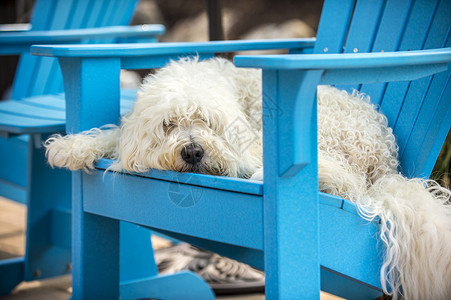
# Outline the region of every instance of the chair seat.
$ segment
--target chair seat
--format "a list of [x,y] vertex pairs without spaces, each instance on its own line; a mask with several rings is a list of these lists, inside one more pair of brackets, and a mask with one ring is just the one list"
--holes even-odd
[[[242,248],[242,257],[233,257],[259,268],[263,268],[262,254],[264,233],[263,228],[263,184],[257,181],[209,175],[153,170],[146,173],[130,173],[124,172],[119,175],[105,170],[111,165],[112,161],[107,159],[101,159],[97,165],[98,169],[91,174],[83,174],[84,188],[83,196],[85,211],[95,214],[127,221],[145,226],[177,238],[183,236],[184,240],[201,247],[224,254],[229,254],[226,248],[235,245]],[[380,289],[379,270],[382,259],[377,242],[377,220],[371,223],[359,217],[355,204],[339,197],[320,192],[320,241],[322,274],[325,285],[332,281],[336,286],[340,277],[335,274],[340,273],[373,285],[376,289]],[[214,243],[221,243],[216,248]]]
[[[66,117],[65,114],[65,103],[64,94],[50,95],[36,96],[18,100],[10,100],[0,102],[0,134],[4,136],[41,133],[62,132],[65,130]],[[136,90],[121,90],[121,115],[129,111],[136,97]]]

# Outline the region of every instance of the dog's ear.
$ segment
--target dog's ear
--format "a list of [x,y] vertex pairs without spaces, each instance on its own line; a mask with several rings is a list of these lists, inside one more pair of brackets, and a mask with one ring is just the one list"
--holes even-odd
[[131,118],[124,117],[122,120],[121,129],[121,135],[119,148],[119,161],[122,169],[129,171],[136,171],[137,165],[137,160],[136,158],[139,147],[138,142],[139,144],[138,127],[138,123]]
[[160,164],[157,156],[153,155],[155,151],[163,141],[165,137],[163,126],[163,122],[156,118],[150,118],[145,116],[146,114],[136,112],[136,106],[135,110],[129,115],[122,118],[121,127],[121,134],[119,146],[119,164],[122,169],[135,172],[145,172],[152,168],[161,168]]
[[143,121],[132,114],[122,118],[121,131],[121,135],[119,147],[119,163],[122,169],[135,172],[145,172],[150,168],[146,164],[146,158],[151,145],[145,145],[150,142],[148,137],[146,137],[147,132],[143,126]]

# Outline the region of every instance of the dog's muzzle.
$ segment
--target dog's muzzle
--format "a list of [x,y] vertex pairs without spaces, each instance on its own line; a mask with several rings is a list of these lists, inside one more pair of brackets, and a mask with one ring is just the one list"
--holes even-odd
[[202,147],[200,145],[196,144],[189,144],[182,148],[181,152],[181,156],[185,162],[189,163],[187,164],[195,165],[201,161],[204,155],[204,151]]

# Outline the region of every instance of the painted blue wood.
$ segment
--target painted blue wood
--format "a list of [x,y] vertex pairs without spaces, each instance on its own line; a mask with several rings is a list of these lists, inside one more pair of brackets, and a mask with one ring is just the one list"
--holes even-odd
[[[358,1],[355,5],[353,16],[353,20],[349,27],[343,51],[345,53],[355,53],[359,52],[362,53],[371,52],[375,36],[377,32],[379,24],[379,20],[384,10],[385,5],[385,1],[379,1],[370,0],[366,1]],[[333,52],[339,52],[338,50]]]
[[[4,138],[0,138],[0,157],[3,157],[0,172],[0,192],[1,196],[26,204],[26,191],[27,177],[26,172],[28,159],[22,159],[27,158],[28,144],[28,137],[16,137],[8,140]],[[16,155],[12,155],[13,152]]]
[[50,243],[59,247],[70,249],[71,245],[71,209],[66,207],[65,209],[60,208],[56,208],[52,209],[50,220],[51,224],[55,224],[51,227],[50,236]]
[[[412,129],[415,122],[411,120],[416,116],[411,107],[419,107],[418,101],[422,101],[422,97],[418,97],[429,85],[430,79],[426,78],[414,83],[407,82],[391,83],[387,85],[382,110],[387,106],[402,105],[402,108],[399,106],[397,110],[392,108],[388,111],[393,112],[399,111],[399,116],[388,116],[390,120],[395,120],[389,125],[396,129],[399,120],[399,126],[405,126],[405,128],[399,128],[398,132],[398,143],[401,155],[403,154],[405,144],[408,139],[406,136]],[[423,49],[424,40],[427,36],[430,27],[429,24],[432,20],[437,8],[436,5],[431,5],[430,1],[416,1],[412,7],[412,11],[409,17],[409,25],[404,33],[403,38],[399,46],[399,50],[406,50]],[[442,46],[442,38],[436,40],[435,45],[431,45],[434,49]],[[402,99],[404,102],[393,103],[395,99]],[[403,113],[400,109],[413,112],[409,114]],[[446,33],[442,32],[443,36]]]
[[149,242],[151,238],[151,232],[146,228],[125,222],[121,222],[120,225],[120,250],[120,278],[121,284],[126,281],[139,280],[150,276],[154,277],[158,274],[157,267],[154,258],[154,254],[151,242]]
[[[262,227],[262,207],[261,196],[252,195],[220,190],[221,184],[218,189],[210,188],[202,188],[202,182],[193,177],[189,185],[181,182],[131,176],[125,176],[120,180],[110,172],[104,174],[105,178],[102,183],[103,171],[94,171],[97,176],[83,176],[84,190],[84,208],[86,212],[123,220],[178,233],[195,236],[206,239],[214,239],[221,242],[257,249],[263,249],[263,242]],[[125,202],[122,199],[130,199],[130,194],[134,194],[133,199]],[[217,214],[211,214],[210,211],[217,211]],[[137,211],[136,207],[144,208]],[[134,205],[128,205],[132,200]],[[221,199],[220,204],[217,199]]]
[[[30,109],[29,105],[26,104],[21,101],[7,101],[2,104],[1,108],[2,112],[6,113],[10,113],[12,115],[26,115],[31,113],[27,112]],[[39,118],[47,118],[55,120],[62,121],[65,119],[65,111],[60,110],[46,109],[48,108],[34,106],[32,109],[32,114]]]
[[[348,30],[343,52],[346,53],[370,52],[373,45],[374,38],[378,28],[379,20],[385,6],[385,1],[376,1],[359,1],[355,4],[352,21]],[[355,84],[357,85],[343,86],[336,86],[341,89],[345,89],[351,93],[353,89],[360,90],[361,84]]]
[[[70,273],[71,254],[70,247],[64,239],[64,235],[70,235],[70,220],[58,213],[58,211],[70,211],[71,207],[70,196],[71,192],[70,179],[71,175],[69,171],[65,170],[54,170],[46,163],[44,151],[40,137],[30,139],[28,151],[29,155],[27,168],[30,172],[27,177],[27,228],[25,252],[24,275],[24,280],[28,281]],[[46,134],[41,138],[46,139]],[[59,241],[55,245],[53,241]],[[59,238],[63,234],[63,239]]]
[[[175,172],[153,171],[143,174],[103,174],[109,162],[103,159],[91,175],[74,173],[76,187],[74,204],[77,208],[77,229],[75,236],[77,256],[88,255],[94,261],[97,242],[84,236],[88,230],[97,231],[105,218],[132,222],[248,262],[255,266],[266,267],[266,296],[271,299],[319,298],[319,288],[350,299],[380,295],[379,269],[382,259],[381,245],[377,239],[378,219],[369,224],[358,216],[355,205],[346,200],[318,192],[317,180],[316,119],[316,85],[320,83],[354,84],[370,94],[376,104],[381,104],[388,112],[390,124],[395,124],[395,133],[407,134],[401,142],[405,144],[401,160],[404,174],[427,174],[451,125],[451,110],[448,66],[451,61],[451,50],[449,46],[449,26],[448,1],[433,2],[432,7],[425,7],[427,1],[339,1],[326,0],[313,54],[254,56],[235,57],[237,66],[263,68],[263,96],[265,181],[263,185],[231,179],[218,180],[215,176],[183,174],[180,180],[174,179]],[[118,69],[122,67],[145,68],[162,65],[171,58],[198,53],[202,58],[221,52],[284,46],[292,52],[299,52],[305,45],[310,52],[313,45],[303,41],[264,42],[236,41],[202,43],[174,43],[159,45],[139,44],[120,47],[113,45],[69,45],[33,47],[33,54],[58,57],[65,73],[66,87],[69,91],[67,108],[72,111],[67,123],[69,131],[76,132],[106,123],[117,122],[119,115]],[[88,262],[78,258],[76,282],[77,297],[91,295],[82,273],[89,278],[99,275],[97,270],[87,270]],[[97,82],[112,88],[109,95],[100,95],[81,66],[113,73]],[[106,277],[103,286],[113,288],[117,299],[117,270],[112,276]],[[417,96],[420,100],[409,109],[410,96]],[[365,24],[369,27],[359,31],[359,24]],[[405,117],[409,124],[397,125]],[[112,229],[113,241],[119,231]],[[411,81],[408,85],[390,82]],[[377,13],[365,20],[373,9]],[[176,284],[184,284],[181,278]]]
[[111,57],[109,56],[121,57],[170,55],[174,55],[175,58],[178,55],[187,55],[198,52],[199,54],[208,53],[215,53],[254,50],[289,49],[300,49],[313,47],[315,40],[314,38],[307,38],[303,39],[267,40],[244,41],[246,40],[204,42],[192,43],[162,43],[150,44],[146,43],[136,44],[121,44],[73,45],[33,46],[31,49],[32,54],[40,56],[67,57]]
[[[324,2],[319,25],[317,35],[324,38],[319,39],[315,45],[314,53],[342,53],[347,33],[348,24],[351,19],[355,0],[346,0],[344,1],[328,1]],[[335,26],[330,26],[330,20],[333,20]]]
[[[410,176],[414,176],[426,178],[430,176],[441,148],[444,140],[451,126],[450,111],[451,100],[450,73],[445,74],[437,74],[431,84],[430,89],[435,92],[430,92],[425,98],[421,109],[415,122],[415,126],[410,133],[408,141],[400,158],[403,171]],[[446,90],[434,87],[446,85]]]
[[[213,209],[208,207],[201,210],[197,205],[214,205],[220,197],[222,185],[218,183],[217,194],[212,194],[214,186],[207,183],[208,191],[202,194],[202,199],[197,202],[194,207],[181,207],[177,213],[171,210],[174,206],[170,192],[175,189],[168,182],[169,176],[154,177],[156,181],[135,178],[131,175],[125,176],[114,175],[110,172],[104,175],[103,172],[95,171],[94,175],[85,175],[86,179],[84,183],[85,193],[85,210],[99,215],[133,221],[151,228],[169,228],[161,232],[167,235],[187,241],[199,246],[203,246],[220,253],[230,255],[260,268],[263,266],[262,261],[254,261],[259,252],[251,252],[247,253],[242,249],[227,249],[231,244],[241,244],[236,241],[223,239],[224,233],[218,234],[224,230],[229,231],[235,227],[239,228],[241,235],[257,222],[262,222],[257,220],[246,220],[246,226],[239,223],[245,216],[260,215],[255,212],[263,210],[261,203],[253,203],[257,206],[243,206],[233,195],[220,198],[231,199],[229,208],[224,208],[228,203],[221,203],[221,207]],[[321,265],[327,266],[348,274],[354,268],[358,267],[360,274],[352,274],[357,278],[371,282],[380,288],[377,276],[368,278],[369,265],[377,272],[380,265],[379,252],[372,248],[376,234],[376,227],[370,227],[364,220],[359,217],[353,204],[347,202],[346,213],[342,213],[342,205],[343,199],[323,194],[320,202],[331,209],[321,209],[321,224],[325,224],[321,229],[321,243],[322,247],[321,256]],[[187,236],[173,232],[182,216],[187,219],[194,219],[193,224],[183,224],[183,231]],[[365,268],[361,269],[362,261],[362,256],[351,255],[353,251],[357,253],[366,253],[365,260]],[[344,230],[351,226],[360,226],[360,233]],[[145,185],[148,192],[138,193],[137,188]],[[208,219],[196,217],[204,214],[202,210],[208,211]],[[252,231],[245,240],[253,236],[262,235],[262,230],[259,234]],[[160,195],[157,199],[148,198],[150,193]],[[184,195],[182,183],[175,183],[181,187],[177,191]],[[208,242],[212,239],[222,241],[216,245]],[[340,236],[339,243],[329,237]],[[236,210],[240,212],[240,216],[232,217]],[[132,193],[136,195],[133,199],[125,196]],[[192,239],[193,235],[204,238]],[[355,244],[362,249],[357,252]],[[188,185],[187,192],[194,187]],[[190,211],[195,211],[197,215],[191,215]],[[344,254],[340,251],[338,249],[347,250]],[[234,224],[232,228],[227,222]],[[135,212],[142,212],[139,216]],[[197,181],[192,179],[191,184]],[[255,201],[262,202],[261,198]],[[211,203],[202,203],[209,200]],[[194,225],[200,228],[193,229]]]
[[[377,242],[378,231],[377,224],[367,222],[358,215],[353,204],[348,202],[351,206],[338,209],[330,206],[320,205],[320,238],[321,266],[331,270],[336,273],[352,278],[357,281],[363,282],[372,287],[371,289],[381,292],[380,278],[379,277],[383,253],[383,246]],[[329,283],[325,282],[322,286],[323,290]],[[332,289],[328,291],[335,293]]]
[[[16,101],[5,101],[0,104],[0,130],[4,136],[12,136],[22,134],[61,132],[65,131],[65,120],[66,122],[64,94],[52,95],[36,96]],[[136,91],[122,91],[121,96],[120,114],[122,115],[130,111],[136,96]]]
[[[162,233],[179,238],[180,234],[175,234],[170,231],[177,227],[177,223],[183,215],[188,219],[194,219],[192,225],[184,224],[184,234],[193,235],[210,239],[220,240],[222,235],[217,232],[231,229],[227,222],[245,231],[256,222],[262,222],[257,220],[246,221],[246,225],[240,225],[242,216],[251,215],[262,209],[261,200],[254,200],[256,206],[243,206],[232,196],[222,197],[230,200],[230,208],[226,208],[227,203],[222,203],[220,208],[215,208],[219,215],[215,215],[209,205],[214,205],[222,192],[220,182],[215,190],[207,181],[208,190],[207,194],[200,195],[201,199],[189,207],[182,206],[177,214],[171,210],[174,205],[171,193],[174,189],[181,194],[185,194],[183,183],[171,181],[169,176],[153,176],[154,180],[138,179],[130,175],[125,177],[97,171],[92,175],[86,175],[85,186],[85,210],[97,214],[126,220],[130,220],[152,228],[168,228]],[[347,202],[346,213],[342,218],[351,213],[354,218],[346,217],[353,220],[354,224],[359,223],[363,230],[361,236],[357,237],[354,232],[350,234],[343,230],[349,223],[336,219],[341,215],[337,211],[336,216],[329,214],[325,214],[326,210],[322,210],[322,222],[331,225],[322,227],[324,236],[330,236],[343,235],[352,240],[348,244],[345,238],[341,239],[343,243],[343,248],[353,252],[355,248],[350,246],[358,239],[364,241],[364,237],[369,237],[369,242],[374,238],[376,228],[369,227],[366,221],[359,217],[353,204]],[[321,194],[321,203],[335,210],[341,210],[343,205],[343,199],[337,197]],[[335,267],[341,263],[344,268],[350,268],[349,260],[354,256],[350,255],[347,260],[339,259],[330,259],[323,261],[322,255],[321,264],[333,262]],[[208,206],[202,209],[208,211],[210,216],[207,220],[189,215],[191,210],[203,215],[198,205]],[[144,185],[153,194],[162,195],[157,199],[148,198],[149,192],[143,193],[137,193],[137,188]],[[335,250],[339,247],[336,241],[326,239],[320,243]],[[199,181],[196,186],[190,186],[186,187],[188,193],[191,189],[200,190]],[[373,257],[374,253],[363,247],[363,252],[367,253],[368,257]],[[262,233],[251,232],[246,234],[248,240],[250,236],[262,235]],[[238,210],[241,214],[235,217],[229,211]],[[229,243],[240,244],[235,239],[235,243],[229,239],[220,241]],[[208,242],[193,241],[198,245],[208,245]],[[137,196],[131,199],[125,196],[133,192]],[[361,265],[360,258],[355,260],[354,265]],[[173,188],[174,183],[181,188],[178,189]],[[373,230],[372,234],[368,235],[369,229]],[[196,183],[196,180],[191,180],[190,184]],[[137,216],[136,211],[143,212]],[[217,195],[209,194],[216,191]],[[217,226],[211,226],[213,221]],[[362,248],[365,243],[359,243]],[[209,177],[205,175],[198,175],[207,178]],[[132,200],[134,205],[129,205]],[[226,218],[223,222],[220,218]],[[337,226],[342,223],[346,223],[341,226]],[[201,234],[200,231],[207,231]],[[114,185],[114,190],[110,189]],[[379,265],[375,265],[376,270]],[[365,247],[372,244],[368,243]],[[195,176],[199,174],[191,174]],[[155,215],[151,212],[155,211]]]
[[[40,0],[36,3],[32,18],[32,31],[74,29],[98,27],[102,25],[95,24],[103,24],[103,26],[128,25],[138,1],[137,0],[123,1],[117,0],[113,1],[95,1],[83,0],[79,1],[47,0]],[[13,98],[18,99],[28,96],[46,93],[51,93],[62,92],[62,81],[60,72],[55,61],[46,59],[33,57],[27,54],[23,54],[19,62],[17,73],[12,92]],[[116,11],[109,11],[111,14],[106,14],[107,10],[96,16],[93,9],[97,2],[108,3],[115,5],[122,10]],[[106,41],[113,41],[112,37]],[[42,79],[36,74],[41,74]],[[99,40],[91,40],[95,43]]]
[[[442,49],[434,49],[419,51],[406,51],[394,52],[372,53],[340,54],[309,54],[284,56],[278,55],[244,56],[237,56],[235,59],[237,66],[250,67],[260,67],[266,69],[282,69],[286,70],[305,69],[342,69],[365,68],[389,67],[430,64],[446,64],[450,58],[450,48],[444,48]],[[46,47],[35,46],[34,49],[44,52]],[[54,47],[58,49],[59,45]]]
[[[427,151],[432,149],[430,144],[434,140],[424,135],[426,129],[434,119],[442,119],[447,110],[447,106],[441,106],[437,112],[438,116],[434,113],[434,109],[436,109],[444,91],[439,86],[446,87],[447,74],[437,74],[433,76],[413,82],[408,87],[408,91],[405,93],[404,102],[399,111],[399,115],[393,125],[395,131],[397,135],[402,165],[403,169],[411,176],[429,177],[434,164],[424,165],[419,162],[430,155],[436,158],[440,150],[441,146],[435,147],[434,151]],[[434,22],[428,20],[428,27],[429,31],[424,34],[423,44],[420,46],[425,48],[440,47],[447,47],[451,46],[451,40],[449,39],[449,21],[450,17],[442,12],[442,9],[448,10],[451,9],[451,5],[450,1],[442,1],[438,7],[436,7],[432,14]],[[436,136],[435,131],[430,131],[427,135]],[[415,165],[410,164],[407,162],[415,162]],[[446,101],[446,97],[441,101]],[[448,24],[447,28],[444,24]]]
[[165,29],[163,25],[151,24],[150,25],[122,26],[113,26],[98,28],[77,29],[65,30],[41,31],[32,31],[20,33],[13,32],[3,33],[0,36],[0,54],[4,55],[13,54],[24,53],[29,51],[32,44],[56,44],[76,42],[94,38],[99,39],[109,39],[119,37],[125,38],[130,37],[151,37],[162,34]]
[[[35,66],[36,70],[32,74],[34,78],[30,82],[29,91],[31,94],[29,95],[39,95],[43,94],[49,81],[55,80],[61,83],[61,76],[54,61],[46,59],[42,59],[37,61]],[[58,14],[58,17],[54,17],[49,19],[49,24],[47,29],[60,29],[65,28],[65,24],[70,14],[70,9],[73,1],[57,1],[57,2],[54,8],[54,14]],[[57,90],[61,91],[61,85],[59,85]],[[13,87],[13,94],[14,92],[15,87]]]
[[0,283],[1,281],[0,290],[0,295],[5,295],[10,293],[23,279],[24,261],[24,257],[15,258],[0,260]]
[[[209,176],[201,174],[193,174],[189,173],[187,174],[170,171],[154,170],[156,169],[143,173],[128,173],[131,174],[138,175],[142,177],[150,178],[184,184],[189,184],[195,186],[210,187],[227,191],[231,191],[255,195],[263,195],[263,187],[260,181],[256,181],[244,179],[232,178],[220,176]],[[101,159],[95,166],[99,169],[105,170],[112,165],[112,160],[106,159]]]
[[0,192],[4,198],[10,199],[20,203],[25,204],[26,202],[26,188],[23,186],[19,185],[15,185],[14,183],[1,179],[0,182]]
[[74,190],[72,197],[73,202],[72,209],[73,222],[72,225],[72,254],[73,269],[72,276],[72,284],[73,288],[72,299],[100,299],[104,298],[113,299],[119,299],[119,261],[120,257],[119,252],[119,221],[90,214],[83,213],[83,199],[79,189],[82,182],[80,173],[74,173],[72,177],[72,186]]
[[[299,87],[291,84],[297,82],[289,79],[293,73],[285,71],[263,70],[263,103],[273,100],[283,113],[279,114],[274,114],[273,118],[266,118],[263,124],[264,183],[264,219],[266,295],[269,299],[295,299],[301,296],[310,299],[319,299],[320,283],[319,224],[319,208],[317,172],[316,141],[317,130],[316,111],[316,84],[312,85],[312,89],[306,91],[304,105],[296,105]],[[290,114],[293,109],[296,113],[303,108],[307,109],[302,113],[306,120],[296,125],[303,126],[301,133],[308,136],[302,140],[307,142],[300,148],[295,146],[296,150],[305,152],[310,156],[308,161],[303,161],[303,168],[296,174],[290,174],[286,178],[281,176],[285,170],[281,169],[280,160],[282,132],[293,134],[292,125],[283,121],[285,115]],[[311,84],[313,79],[319,80],[313,76],[306,76],[306,82]],[[263,117],[269,113],[268,106],[263,105]]]
[[[371,52],[386,52],[399,50],[398,47],[399,40],[402,35],[404,25],[409,14],[409,10],[413,1],[407,0],[388,0],[385,4],[383,12],[379,21],[378,29],[376,35],[373,40],[373,44]],[[386,85],[385,83],[377,83],[375,84],[366,84],[361,87],[361,91],[370,95],[375,103],[380,103],[383,96],[384,96]]]
[[[59,15],[54,19],[50,29],[60,29],[83,28],[117,25],[128,25],[138,1],[122,1],[118,0],[110,1],[99,0],[90,2],[90,6],[83,5],[82,1],[59,1],[56,7],[56,12]],[[45,94],[54,93],[54,91],[62,90],[62,79],[57,61],[52,60],[44,60],[39,63],[39,69],[40,75],[37,77],[46,79],[45,84],[41,85],[34,81],[34,88],[32,88],[32,94]],[[112,37],[108,39],[102,38],[89,39],[87,38],[82,42],[93,43],[110,42],[117,41],[117,37]],[[85,15],[79,19],[84,22],[71,18],[75,11],[81,10]],[[112,7],[118,5],[118,2],[122,2],[122,10],[118,12],[106,9],[106,6]],[[61,9],[64,15],[69,8],[69,12],[67,18],[62,17]],[[94,9],[99,6],[100,10]],[[154,35],[150,36],[153,40]]]
[[[84,196],[82,192],[83,181],[81,172],[73,172],[72,179],[72,213],[73,217],[72,228],[73,237],[72,241],[73,253],[72,259],[74,267],[73,272],[73,299],[100,298],[119,299],[119,221],[110,218],[106,218],[84,212]],[[66,132],[78,132],[105,124],[117,123],[119,116],[119,86],[120,68],[119,61],[113,58],[96,61],[92,60],[82,61],[74,59],[60,63],[65,77],[66,106],[67,117]],[[109,99],[111,109],[102,110],[101,99]],[[107,86],[108,80],[113,81],[116,88],[102,90],[97,86]],[[95,67],[99,67],[105,71],[102,76],[90,76],[90,74],[96,74]],[[83,99],[78,104],[74,99]],[[91,113],[98,112],[96,117]],[[102,282],[97,280],[102,277]]]

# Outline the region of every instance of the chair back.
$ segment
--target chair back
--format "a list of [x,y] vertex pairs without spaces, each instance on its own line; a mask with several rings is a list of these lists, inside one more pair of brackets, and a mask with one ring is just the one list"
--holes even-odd
[[[348,0],[344,1],[326,0],[324,4],[314,53],[336,53],[404,51],[450,47],[451,0]],[[343,87],[357,89],[369,95],[373,103],[388,117],[389,125],[393,128],[399,147],[399,156],[402,174],[409,177],[429,177],[451,125],[451,107],[450,70],[410,82],[378,83]]]
[[[138,0],[66,0],[37,0],[35,4],[31,21],[32,30],[51,30],[74,29],[89,28],[119,25],[128,25],[133,15]],[[63,84],[62,77],[57,61],[50,58],[31,56],[28,52],[21,55],[18,65],[12,91],[12,99],[19,99],[36,95],[51,94],[55,94],[63,92]],[[103,42],[107,43],[112,41],[104,40]]]

